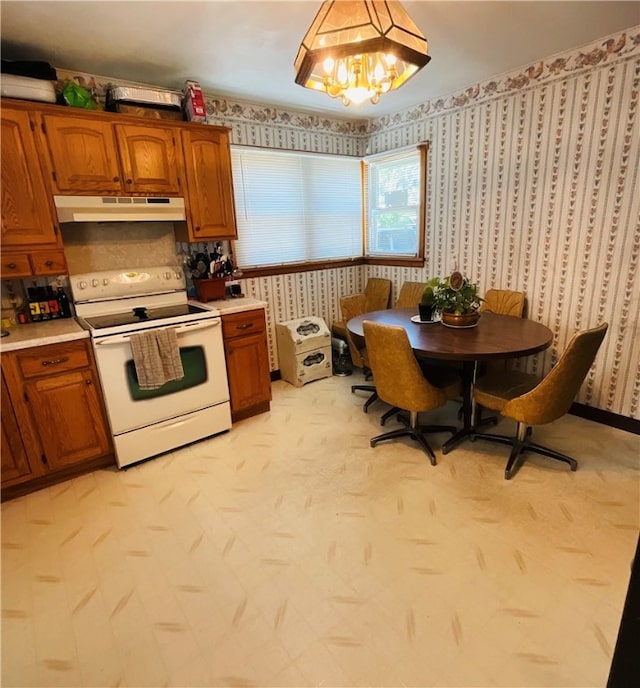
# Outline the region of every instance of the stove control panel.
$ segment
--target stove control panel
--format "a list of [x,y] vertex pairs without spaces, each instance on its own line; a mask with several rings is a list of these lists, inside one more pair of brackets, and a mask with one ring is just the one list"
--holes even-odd
[[186,283],[184,274],[181,269],[170,266],[158,266],[120,270],[113,270],[71,275],[69,278],[74,302],[78,302],[118,298],[174,291],[186,291]]

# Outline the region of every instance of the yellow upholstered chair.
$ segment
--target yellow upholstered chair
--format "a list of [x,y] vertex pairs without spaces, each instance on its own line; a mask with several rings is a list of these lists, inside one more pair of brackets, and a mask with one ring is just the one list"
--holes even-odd
[[[350,295],[341,299],[341,307],[342,319],[338,321],[333,322],[331,330],[333,335],[344,340],[348,341],[346,323],[349,318],[365,313],[388,308],[389,304],[392,284],[390,280],[383,278],[376,278],[372,277],[367,280],[364,292]],[[346,298],[350,299],[349,304],[349,313],[352,315],[347,316],[344,311],[342,305],[342,300]]]
[[574,472],[578,463],[571,457],[531,442],[532,426],[546,424],[558,419],[567,413],[589,370],[605,335],[608,325],[604,324],[575,334],[557,363],[541,381],[535,376],[519,371],[508,371],[482,377],[475,383],[473,395],[476,403],[499,412],[517,422],[517,431],[515,436],[474,433],[472,439],[481,438],[509,445],[512,449],[505,470],[505,479],[511,479],[523,461],[518,458],[526,452],[531,451],[569,464]]
[[422,297],[426,282],[417,282],[405,281],[402,285],[395,304],[394,308],[408,308],[415,307],[416,309]]
[[429,457],[432,465],[436,465],[436,457],[424,434],[432,432],[449,432],[453,434],[457,429],[453,426],[435,425],[419,426],[417,414],[438,408],[461,393],[461,385],[459,377],[449,369],[443,368],[437,371],[440,379],[429,381],[424,375],[411,347],[406,331],[403,327],[365,321],[363,326],[369,361],[376,384],[377,394],[381,400],[395,407],[409,412],[409,422],[407,426],[374,437],[369,441],[372,448],[380,442],[406,436],[418,442]]
[[[524,292],[499,289],[488,289],[484,296],[479,312],[492,312],[497,314],[506,315],[517,317],[523,317],[525,306],[525,296]],[[480,374],[485,374],[489,372],[496,372],[508,370],[512,367],[513,360],[495,360],[482,363]]]
[[[394,308],[417,308],[427,282],[419,282],[405,281],[402,285],[395,304]],[[383,427],[387,420],[400,410],[396,407],[392,407],[383,414],[380,419],[380,423]]]
[[[360,343],[356,343],[346,328],[346,322],[352,318],[365,313],[388,308],[392,284],[390,280],[381,278],[369,278],[364,293],[361,293],[345,296],[340,299],[340,304],[343,320],[333,324],[332,331],[334,335],[347,341],[352,362],[354,366],[363,369],[365,380],[370,379],[371,375],[365,346]],[[375,386],[366,384],[356,384],[351,387],[352,393],[358,391],[371,392],[363,406],[363,410],[366,414],[370,405],[378,399]]]
[[[366,346],[359,339],[357,343],[347,329],[346,337],[352,362],[354,366],[362,369],[366,380],[370,379],[371,373]],[[346,321],[361,314],[359,311],[360,306],[360,302],[356,295],[342,297],[341,302],[341,310]],[[363,409],[366,414],[370,405],[378,399],[375,385],[359,384],[351,385],[351,392],[360,391],[370,392],[370,395],[363,405]]]
[[525,302],[525,295],[523,292],[498,289],[489,289],[484,295],[484,300],[481,305],[480,312],[484,311],[488,311],[500,314],[522,317],[524,312]]

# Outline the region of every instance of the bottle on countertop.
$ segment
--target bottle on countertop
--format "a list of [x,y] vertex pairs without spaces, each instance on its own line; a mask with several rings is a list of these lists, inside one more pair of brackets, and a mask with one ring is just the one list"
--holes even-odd
[[50,315],[51,319],[57,319],[61,317],[60,308],[56,295],[53,291],[53,287],[50,285],[46,287],[46,293],[49,307]]
[[71,317],[71,309],[69,300],[63,288],[64,287],[57,287],[57,299],[59,307],[60,317],[65,318]]
[[27,324],[31,322],[31,313],[30,309],[29,304],[24,304],[16,309],[16,316],[18,324]]
[[42,320],[42,317],[40,307],[40,300],[36,288],[28,288],[28,301],[31,318],[31,322],[37,322]]
[[51,318],[49,303],[46,290],[44,287],[37,287],[37,293],[38,297],[40,306],[41,320],[50,320]]

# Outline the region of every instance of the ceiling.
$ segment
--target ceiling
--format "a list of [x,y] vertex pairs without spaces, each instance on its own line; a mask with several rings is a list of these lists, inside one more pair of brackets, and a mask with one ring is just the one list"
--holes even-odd
[[44,60],[59,68],[179,90],[187,78],[198,80],[205,92],[236,99],[352,118],[368,118],[393,113],[460,90],[492,77],[640,23],[640,2],[608,1],[442,1],[402,2],[405,8],[427,38],[432,61],[398,91],[384,95],[378,105],[365,104],[346,108],[337,100],[294,84],[293,64],[300,42],[322,2],[314,0],[276,1],[225,0],[192,2],[103,0],[67,2],[28,0],[1,0],[1,50],[3,59]]

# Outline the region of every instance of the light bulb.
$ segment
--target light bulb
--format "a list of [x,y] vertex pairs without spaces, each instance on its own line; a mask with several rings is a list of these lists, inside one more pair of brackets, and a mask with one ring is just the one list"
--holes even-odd
[[340,83],[347,83],[349,74],[348,75],[348,70],[344,60],[340,60],[337,71],[337,78]]
[[345,89],[345,93],[349,100],[354,103],[359,104],[363,102],[367,99],[375,95],[375,91],[371,89],[364,86],[358,86],[354,87]]
[[332,71],[334,66],[334,61],[330,56],[323,61],[323,67],[327,75],[331,74]]

